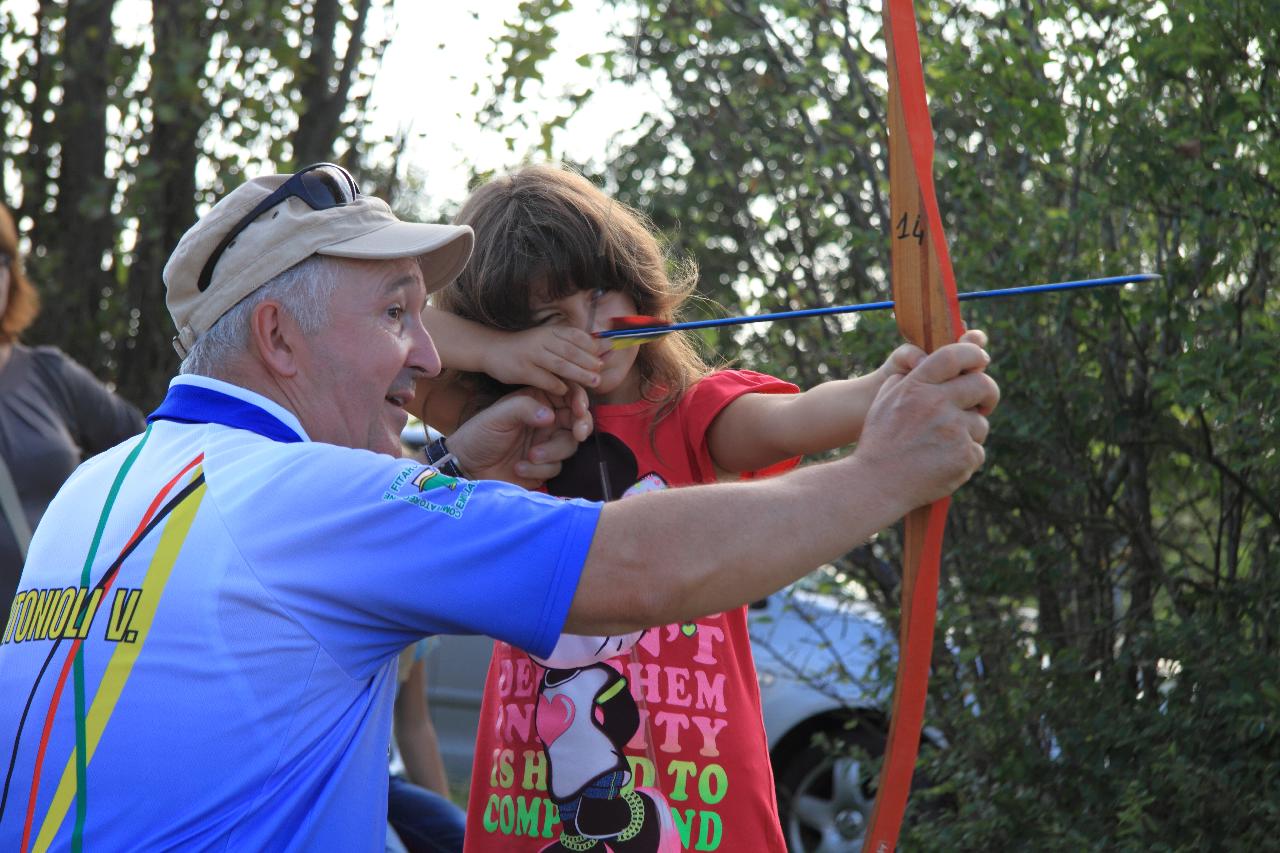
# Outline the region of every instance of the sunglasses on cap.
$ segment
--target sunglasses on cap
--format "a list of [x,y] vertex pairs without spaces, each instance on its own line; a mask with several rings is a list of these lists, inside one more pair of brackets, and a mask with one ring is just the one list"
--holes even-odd
[[353,177],[342,167],[329,163],[319,163],[308,166],[292,175],[282,184],[263,199],[231,229],[212,252],[202,269],[198,281],[198,292],[205,292],[210,284],[214,270],[223,253],[248,226],[265,212],[291,198],[298,198],[317,211],[343,206],[353,202],[362,194]]

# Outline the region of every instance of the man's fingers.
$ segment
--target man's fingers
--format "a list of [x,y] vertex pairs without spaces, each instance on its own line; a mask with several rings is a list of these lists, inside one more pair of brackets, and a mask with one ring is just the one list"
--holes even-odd
[[584,441],[591,434],[593,427],[593,419],[590,411],[588,393],[580,386],[575,386],[571,389],[568,401],[571,420],[570,429],[575,440],[579,442]]
[[541,464],[533,463],[526,461],[518,461],[514,467],[514,471],[518,478],[515,484],[531,490],[539,488],[547,481],[555,477],[561,472],[562,466],[560,462]]
[[579,419],[585,417],[589,414],[589,398],[585,389],[580,385],[572,387],[568,400],[572,414],[575,419]]
[[889,360],[890,364],[898,371],[905,373],[911,371],[926,357],[926,352],[913,344],[905,343],[898,346],[892,354]]
[[999,385],[987,373],[965,373],[947,382],[944,388],[954,403],[960,408],[974,411],[984,416],[991,414],[998,404],[1000,397]]
[[547,479],[558,473],[560,463],[574,454],[578,448],[579,442],[574,435],[564,430],[557,430],[549,436],[531,447],[525,461],[535,466],[555,466],[549,473],[543,472],[545,476],[535,477],[539,479]]
[[555,412],[543,396],[526,393],[521,393],[506,396],[486,410],[493,417],[502,421],[508,427],[526,426],[531,427],[544,427],[555,423]]
[[968,472],[963,481],[967,482],[976,472],[982,468],[985,463],[986,451],[984,446],[980,443],[973,443],[970,447],[970,451],[971,457]]
[[979,346],[970,342],[957,342],[940,348],[930,354],[913,369],[910,375],[915,380],[930,384],[942,384],[962,374],[983,371],[990,362],[990,356]]
[[554,422],[556,426],[572,433],[576,441],[582,442],[590,435],[593,425],[587,393],[581,386],[571,385],[566,394],[551,397],[548,401],[554,410]]
[[990,427],[988,419],[983,415],[975,411],[968,411],[964,413],[964,422],[971,438],[980,445],[984,444],[989,434]]

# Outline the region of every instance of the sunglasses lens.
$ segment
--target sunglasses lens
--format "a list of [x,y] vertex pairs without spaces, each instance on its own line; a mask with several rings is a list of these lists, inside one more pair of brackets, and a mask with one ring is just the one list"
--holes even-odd
[[351,176],[339,167],[327,165],[296,174],[299,183],[298,193],[313,209],[320,210],[351,203],[359,193]]

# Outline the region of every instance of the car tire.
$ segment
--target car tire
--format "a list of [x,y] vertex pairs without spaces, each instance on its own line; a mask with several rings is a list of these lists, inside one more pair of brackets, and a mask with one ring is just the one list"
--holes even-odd
[[878,780],[875,775],[876,761],[884,751],[885,737],[867,724],[850,729],[825,730],[805,738],[801,747],[781,757],[775,770],[780,822],[790,853],[831,853],[860,850],[873,808]]

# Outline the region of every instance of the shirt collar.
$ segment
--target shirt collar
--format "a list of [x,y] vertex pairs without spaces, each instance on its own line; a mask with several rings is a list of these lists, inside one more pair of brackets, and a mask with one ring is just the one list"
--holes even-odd
[[168,393],[158,408],[148,416],[147,421],[166,420],[182,423],[214,423],[233,428],[247,430],[279,442],[297,442],[310,440],[296,416],[275,402],[260,394],[227,382],[203,376],[181,375],[171,379]]

